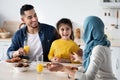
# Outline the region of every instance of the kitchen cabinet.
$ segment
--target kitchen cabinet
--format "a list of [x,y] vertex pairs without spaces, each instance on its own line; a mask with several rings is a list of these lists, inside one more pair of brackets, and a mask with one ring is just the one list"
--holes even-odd
[[100,5],[104,7],[105,8],[120,8],[120,0],[100,0]]
[[119,77],[120,71],[120,47],[114,47],[116,46],[112,47],[111,48],[111,54],[112,52],[111,56],[112,64],[113,71],[117,79],[120,80],[120,75]]
[[8,59],[7,58],[7,50],[11,43],[11,41],[7,40],[0,40],[0,61]]

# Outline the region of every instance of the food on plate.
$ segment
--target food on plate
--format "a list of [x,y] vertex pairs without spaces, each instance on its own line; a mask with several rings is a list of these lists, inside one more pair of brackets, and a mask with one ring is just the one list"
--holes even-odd
[[12,65],[15,70],[15,71],[20,72],[24,72],[29,70],[30,63],[29,63],[27,59],[23,59],[19,57],[14,57],[16,58],[9,59],[5,61],[7,62],[11,65]]
[[[65,66],[68,68],[75,71],[79,69],[77,67],[69,66]],[[46,68],[48,68],[49,69],[52,65],[52,63],[47,63]]]
[[20,72],[25,72],[29,70],[29,63],[25,63],[19,62],[15,64],[14,67],[15,71]]
[[20,57],[16,57],[11,59],[6,60],[6,62],[15,63],[13,62],[18,62],[22,60]]
[[19,62],[28,62],[28,60],[27,59],[23,59],[19,57],[14,57],[14,58],[6,60],[6,62],[12,63]]
[[27,59],[23,59],[19,62],[22,62],[27,63],[29,61]]
[[15,67],[29,67],[29,64],[28,63],[24,63],[18,62],[20,63],[15,64]]

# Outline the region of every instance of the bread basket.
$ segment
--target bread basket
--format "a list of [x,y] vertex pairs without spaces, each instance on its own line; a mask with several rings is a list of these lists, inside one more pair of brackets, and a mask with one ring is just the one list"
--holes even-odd
[[10,36],[10,32],[0,32],[0,38],[4,38],[3,39],[11,37]]

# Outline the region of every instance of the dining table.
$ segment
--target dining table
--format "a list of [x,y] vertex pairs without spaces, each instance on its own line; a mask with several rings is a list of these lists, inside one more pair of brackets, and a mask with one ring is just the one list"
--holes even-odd
[[[67,73],[58,71],[56,72],[49,71],[47,68],[44,68],[42,73],[37,73],[36,68],[36,62],[31,62],[29,68],[30,69],[24,72],[19,72],[15,70],[13,64],[15,63],[9,63],[5,61],[0,61],[0,80],[75,80],[73,78],[69,78]],[[71,66],[75,66],[73,67],[78,66],[79,66],[79,64],[67,63],[63,63],[64,65]],[[44,66],[45,65],[50,62],[43,62]]]

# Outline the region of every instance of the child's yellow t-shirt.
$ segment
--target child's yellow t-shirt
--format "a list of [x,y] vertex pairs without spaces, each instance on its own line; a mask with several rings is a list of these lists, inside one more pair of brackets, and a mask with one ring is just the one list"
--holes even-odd
[[54,57],[62,58],[69,59],[70,59],[70,54],[74,52],[76,53],[76,51],[77,53],[80,48],[79,47],[74,41],[70,40],[58,39],[59,40],[55,40],[52,44],[48,55],[48,59],[50,60]]

